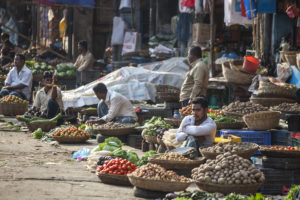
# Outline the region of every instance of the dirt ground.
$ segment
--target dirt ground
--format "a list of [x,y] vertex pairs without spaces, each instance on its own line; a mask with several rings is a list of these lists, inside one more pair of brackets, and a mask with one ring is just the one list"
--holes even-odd
[[95,147],[97,144],[95,140],[91,140],[88,144],[82,145],[63,145],[55,146],[33,139],[30,133],[18,132],[1,132],[0,133],[0,200],[12,200],[21,199],[26,200],[45,199],[64,199],[73,200],[86,199],[90,200],[103,199],[138,199],[133,196],[133,189],[130,187],[125,187],[102,184],[96,175],[88,171],[84,168],[85,162],[77,162],[70,158],[73,152],[83,147]]

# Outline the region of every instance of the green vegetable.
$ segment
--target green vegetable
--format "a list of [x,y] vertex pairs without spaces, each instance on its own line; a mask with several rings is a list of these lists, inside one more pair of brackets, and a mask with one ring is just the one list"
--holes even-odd
[[123,143],[118,138],[114,137],[108,137],[110,138],[106,138],[104,142],[99,145],[98,147],[93,150],[94,151],[98,151],[105,150],[113,152],[114,151],[117,149],[121,148],[123,145]]
[[48,121],[54,122],[55,121],[56,121],[62,117],[62,114],[60,113],[53,118]]
[[264,200],[267,198],[263,198],[265,197],[260,193],[257,193],[255,196],[251,195],[249,200]]
[[41,139],[45,134],[42,130],[41,128],[38,129],[33,132],[33,138],[37,139]]
[[158,154],[156,151],[151,150],[147,152],[146,152],[137,163],[138,166],[146,165],[148,162],[148,158],[155,155],[159,155]]
[[127,152],[126,151],[121,149],[122,148],[119,148],[115,150],[114,149],[113,154],[114,156],[120,158],[127,159]]
[[119,148],[123,146],[123,144],[121,140],[116,137],[108,137],[110,138],[106,138],[104,142],[110,145],[117,147],[119,147]]
[[139,160],[138,156],[135,152],[129,151],[125,152],[128,153],[126,155],[126,159],[130,161],[134,164],[137,164]]
[[295,200],[297,196],[297,193],[300,193],[300,185],[296,185],[292,187],[289,192],[287,197],[286,197],[282,200]]
[[192,198],[182,197],[177,197],[173,200],[194,200]]
[[225,199],[226,200],[247,200],[247,198],[245,198],[237,194],[233,193],[232,193],[228,195],[227,195]]
[[81,124],[79,127],[79,129],[84,130],[86,129],[86,125],[85,124]]
[[23,116],[17,115],[16,117],[18,121],[29,122],[31,122],[31,119],[30,118],[26,118]]

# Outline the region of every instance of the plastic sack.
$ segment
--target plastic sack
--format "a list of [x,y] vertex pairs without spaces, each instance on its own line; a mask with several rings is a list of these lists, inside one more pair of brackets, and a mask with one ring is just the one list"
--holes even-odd
[[[252,0],[244,0],[244,3],[246,11],[247,17],[249,19],[253,19],[251,18],[256,17],[257,13],[257,2],[254,0],[250,1]],[[250,2],[252,2],[252,6],[251,7]]]
[[81,157],[82,160],[82,158],[86,158],[90,155],[91,151],[90,153],[90,149],[87,148],[83,148],[79,150],[75,153],[74,154],[72,157],[74,159],[78,159],[76,158]]
[[285,82],[290,78],[292,74],[292,70],[289,65],[288,63],[280,63],[282,64],[277,64],[277,71],[278,79],[283,82]]
[[124,40],[124,33],[126,26],[125,22],[124,21],[121,17],[114,17],[113,20],[113,30],[111,42],[111,45],[122,45]]
[[140,41],[140,34],[137,32],[126,32],[124,38],[122,53],[123,56],[126,53],[134,52],[138,50],[139,45]]

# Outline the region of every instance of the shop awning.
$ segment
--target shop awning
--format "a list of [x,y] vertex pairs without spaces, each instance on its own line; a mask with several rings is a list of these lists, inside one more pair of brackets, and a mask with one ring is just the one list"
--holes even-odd
[[94,7],[95,3],[94,4],[94,0],[48,0],[51,2],[65,4],[80,6],[89,7]]

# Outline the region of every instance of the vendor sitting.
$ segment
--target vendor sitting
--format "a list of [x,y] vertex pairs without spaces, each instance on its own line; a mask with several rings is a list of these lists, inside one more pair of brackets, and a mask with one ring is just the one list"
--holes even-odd
[[88,46],[87,41],[80,41],[78,44],[78,51],[80,55],[78,56],[74,65],[77,69],[79,71],[88,70],[93,68],[94,60],[94,58],[91,52],[88,51]]
[[208,108],[208,103],[206,99],[202,97],[198,97],[192,100],[192,111],[193,115],[186,116],[182,121],[176,135],[176,140],[180,142],[184,141],[183,146],[186,147],[193,147],[198,150],[200,146],[209,145],[214,143],[216,132],[216,124],[211,118],[207,116]]
[[97,108],[98,116],[101,119],[91,120],[87,121],[87,123],[102,123],[112,121],[122,123],[135,123],[137,120],[137,116],[133,107],[130,101],[124,96],[116,92],[112,92],[108,91],[106,86],[102,83],[99,83],[95,86],[94,86],[93,90],[95,94],[100,101]]
[[62,111],[63,111],[63,107],[62,94],[60,89],[55,85],[56,81],[56,75],[48,71],[45,71],[43,75],[43,79],[42,84],[46,86],[44,87],[37,92],[33,105],[33,110],[41,112],[43,117],[48,118],[52,118]]

